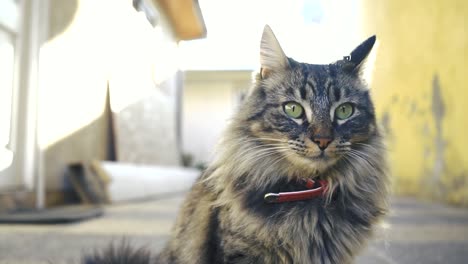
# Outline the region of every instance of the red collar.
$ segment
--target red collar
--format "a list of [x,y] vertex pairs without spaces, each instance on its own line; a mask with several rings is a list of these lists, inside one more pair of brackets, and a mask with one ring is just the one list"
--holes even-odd
[[325,180],[319,180],[316,182],[310,179],[302,179],[301,181],[308,190],[300,191],[287,192],[273,193],[267,193],[264,197],[264,201],[268,203],[278,203],[295,201],[306,200],[318,197],[326,193],[328,185],[328,182]]

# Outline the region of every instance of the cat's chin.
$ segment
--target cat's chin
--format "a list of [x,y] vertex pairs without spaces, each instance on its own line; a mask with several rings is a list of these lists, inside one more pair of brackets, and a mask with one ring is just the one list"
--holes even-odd
[[294,155],[289,158],[290,162],[298,167],[302,168],[303,172],[313,176],[317,176],[328,170],[331,167],[338,161],[338,157],[331,156],[324,154],[326,155],[312,156]]

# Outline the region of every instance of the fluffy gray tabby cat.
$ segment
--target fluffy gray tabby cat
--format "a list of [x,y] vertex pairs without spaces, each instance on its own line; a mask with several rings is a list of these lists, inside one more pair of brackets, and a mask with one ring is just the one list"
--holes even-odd
[[[285,56],[271,29],[266,25],[261,42],[261,69],[254,87],[226,131],[215,160],[195,184],[185,200],[169,242],[159,255],[153,258],[143,251],[133,251],[127,248],[110,250],[84,259],[85,263],[317,263],[351,263],[354,257],[365,245],[377,220],[386,212],[387,186],[382,139],[376,125],[374,109],[367,86],[360,76],[363,63],[375,43],[375,36],[366,40],[344,59],[328,65],[317,65],[301,63]],[[321,194],[293,201],[275,202],[279,192],[288,196],[290,191],[305,191],[318,188],[327,189]],[[317,185],[306,187],[301,183],[308,179],[322,180],[322,187]],[[266,193],[273,193],[273,200],[264,199]]]

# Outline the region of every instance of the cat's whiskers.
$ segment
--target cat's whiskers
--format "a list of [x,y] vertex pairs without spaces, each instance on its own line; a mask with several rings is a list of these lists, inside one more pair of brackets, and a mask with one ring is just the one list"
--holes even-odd
[[[364,167],[368,173],[373,173],[375,170],[375,166],[370,162],[362,156],[359,154],[363,154],[365,153],[360,153],[353,149],[349,148],[345,149],[341,149],[336,151],[336,153],[341,154],[340,158],[348,164],[352,169],[356,171],[357,169],[355,165],[356,162],[354,162],[350,159],[352,159],[358,162],[360,166]],[[370,158],[367,154],[366,156]]]
[[230,155],[224,158],[234,159],[235,166],[229,167],[230,174],[237,175],[241,175],[247,172],[244,170],[247,168],[264,167],[264,166],[258,164],[268,164],[268,168],[271,168],[270,164],[282,158],[289,149],[287,145],[283,142],[275,143],[264,143],[260,141],[256,138],[245,138],[242,142],[257,142],[254,144],[244,144],[239,147],[237,151]]
[[[354,142],[351,144],[356,145],[360,145],[374,149],[376,147],[372,145],[367,143],[359,142]],[[383,144],[382,146],[379,147],[384,148]]]
[[262,142],[263,144],[262,140],[268,141],[283,142],[283,143],[287,141],[279,139],[272,138],[256,137],[242,137],[238,139],[241,140],[243,140],[245,142],[251,142],[253,141],[258,142]]
[[288,149],[286,148],[288,147],[283,144],[274,144],[269,145],[264,145],[257,147],[249,148],[246,150],[251,151],[258,149],[259,149],[260,152],[268,150],[283,149]]
[[369,159],[373,159],[373,157],[366,153],[366,152],[355,149],[352,149],[349,151],[364,158]]
[[255,164],[256,162],[261,160],[269,156],[273,156],[275,154],[281,154],[280,151],[281,150],[288,150],[285,148],[280,148],[276,149],[264,152],[259,153],[255,153],[255,154],[259,154],[252,160],[250,161]]
[[282,143],[286,143],[287,141],[281,139],[269,138],[260,137],[250,138],[245,137],[243,138],[239,138],[239,140],[244,140],[242,141],[246,143],[251,142],[256,142],[263,145],[264,144],[268,144],[270,143],[265,143],[265,141],[270,141]]
[[370,174],[374,172],[376,170],[373,164],[372,164],[367,160],[361,156],[360,156],[357,154],[350,151],[347,154],[349,158],[352,158],[359,162],[359,166],[360,165],[366,169]]
[[283,146],[286,144],[278,143],[269,143],[265,144],[265,143],[258,144],[251,146],[248,144],[245,143],[254,142],[258,142],[258,140],[256,139],[244,139],[243,144],[244,142],[246,147],[241,148],[244,150],[241,150],[240,154],[238,153],[239,156],[241,156],[247,152],[255,149],[268,147],[271,146]]
[[[284,150],[288,148],[285,146],[277,146],[265,147],[264,145],[260,148],[250,148],[246,149],[247,153],[253,156],[254,154],[255,159],[257,159],[265,157],[271,154],[279,153],[280,150]],[[237,155],[237,157],[241,159],[245,159],[246,158],[245,155],[246,153],[242,154],[241,152],[241,155]]]
[[263,171],[259,178],[255,179],[254,183],[258,186],[260,186],[264,184],[264,178],[267,177],[271,179],[272,174],[278,174],[278,171],[276,167],[275,168],[276,164],[277,164],[281,162],[294,153],[290,152],[284,151],[286,152],[281,153],[281,155],[278,155],[278,157],[272,160],[267,169]]
[[277,148],[283,148],[284,146],[280,144],[276,145],[263,145],[251,147],[245,148],[245,150],[237,155],[238,156],[242,157],[245,153],[245,152],[258,151],[256,150],[261,151]]
[[[348,153],[346,152],[351,152],[360,156],[363,158],[371,159],[374,158],[367,153],[368,152],[375,152],[380,150],[376,150],[374,146],[366,143],[361,143],[357,142],[351,143],[352,142],[347,142],[345,143],[341,143],[335,147],[337,151],[343,154]],[[364,147],[366,151],[364,151],[354,148],[351,147],[354,145],[360,145]]]
[[[353,177],[346,177],[346,179],[340,179],[339,181],[339,185],[344,184],[343,180],[347,181],[348,191],[350,191],[356,194],[359,194],[364,193],[369,191],[359,184],[356,184],[356,180],[360,180]],[[348,164],[349,168],[355,172],[361,170],[356,166],[356,162],[352,160],[350,156],[343,156],[343,161],[344,161]],[[341,189],[344,186],[340,186]],[[357,175],[355,174],[353,173],[353,175]],[[363,165],[361,164],[360,164],[358,165]],[[370,170],[369,173],[371,173]],[[348,183],[353,183],[351,184]]]
[[[258,177],[248,178],[253,185],[260,186],[265,183],[265,179],[272,180],[271,176],[278,173],[278,168],[275,167],[276,164],[280,162],[288,156],[292,154],[287,147],[282,149],[276,149],[272,151],[268,152],[262,152],[261,155],[257,155],[257,153],[251,153],[256,156],[252,159],[248,158],[244,161],[250,164],[249,168],[263,167],[264,169],[258,173],[257,172]],[[258,164],[262,162],[267,162],[269,166],[265,167]],[[272,156],[276,156],[270,160],[266,161],[264,160]]]
[[292,155],[292,153],[286,152],[285,151],[285,155],[283,152],[283,155],[280,155],[279,158],[278,158],[272,162],[271,167],[275,167],[273,166],[275,165],[280,161],[291,155]]
[[343,155],[342,157],[344,162],[345,162],[353,169],[355,169],[354,166],[347,156]]
[[250,147],[246,147],[235,155],[240,157],[244,156],[247,153],[257,149],[266,149],[271,146],[276,147],[281,147],[285,145],[283,144],[275,143],[277,144],[267,144],[257,145]]
[[351,147],[349,146],[335,146],[334,149],[331,149],[335,151],[335,150],[340,151],[344,151],[351,150]]
[[284,140],[269,138],[260,137],[262,138],[251,138],[246,140],[245,142],[257,142],[260,140],[267,140],[276,142],[280,142],[278,143],[272,143],[262,144],[247,148],[241,152],[237,156],[241,157],[247,153],[256,150],[260,149],[260,151],[255,151],[255,154],[258,155],[255,160],[257,161],[260,159],[268,157],[270,154],[274,154],[275,150],[279,154],[282,150],[287,151],[291,149],[291,148]]
[[[253,150],[257,149],[261,149],[261,154],[263,154],[263,150],[282,150],[280,149],[288,150],[292,150],[296,153],[300,155],[306,155],[308,152],[307,148],[304,144],[302,140],[289,140],[285,141],[280,139],[269,138],[263,137],[253,138],[244,139],[244,143],[253,142],[265,141],[269,141],[280,142],[278,143],[270,143],[257,145],[249,148],[246,148],[241,152],[237,156],[241,157],[247,153]],[[264,158],[269,155],[264,155],[256,158]],[[274,146],[278,148],[272,148],[269,146]],[[289,157],[292,153],[288,155]]]
[[283,148],[276,148],[274,149],[270,149],[263,151],[255,153],[256,155],[255,161],[256,160],[262,159],[274,154],[280,154],[281,149],[282,150],[286,150]]
[[273,141],[281,142],[285,143],[285,140],[272,138],[259,137],[258,139],[262,140],[266,140]]

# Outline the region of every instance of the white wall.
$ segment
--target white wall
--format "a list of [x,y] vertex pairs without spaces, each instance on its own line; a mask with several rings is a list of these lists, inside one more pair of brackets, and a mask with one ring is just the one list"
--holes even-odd
[[194,160],[194,164],[211,161],[212,151],[226,125],[239,104],[241,94],[249,89],[252,83],[252,71],[185,71],[183,102],[182,129],[182,139],[183,153],[193,155]]
[[110,87],[111,108],[113,113],[117,156],[118,161],[151,164],[175,165],[179,163],[179,154],[177,146],[176,129],[175,83],[171,82],[176,74],[177,66],[174,59],[177,46],[164,23],[153,28],[144,15],[135,11],[130,0],[69,0],[65,1],[53,0],[49,12],[49,32],[47,41],[42,45],[41,52],[39,106],[39,145],[43,158],[43,172],[46,178],[46,186],[49,191],[63,188],[63,177],[66,166],[71,163],[92,160],[102,160],[107,158],[107,117],[103,115],[107,85]]

